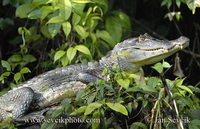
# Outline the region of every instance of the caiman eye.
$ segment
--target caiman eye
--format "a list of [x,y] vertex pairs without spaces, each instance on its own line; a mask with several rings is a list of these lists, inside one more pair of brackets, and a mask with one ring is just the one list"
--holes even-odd
[[138,41],[139,43],[143,41],[149,40],[149,39],[143,36],[139,36],[141,37],[138,37]]

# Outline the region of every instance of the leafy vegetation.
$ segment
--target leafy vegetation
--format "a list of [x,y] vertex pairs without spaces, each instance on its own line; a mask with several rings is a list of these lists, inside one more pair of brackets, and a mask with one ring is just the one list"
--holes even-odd
[[[18,50],[12,50],[7,56],[9,56],[0,62],[2,66],[0,80],[2,84],[8,85],[7,89],[0,92],[1,95],[5,93],[11,88],[27,80],[30,73],[34,76],[38,74],[34,69],[40,69],[45,70],[77,63],[97,60],[125,37],[124,34],[131,30],[131,22],[129,16],[124,12],[117,10],[112,10],[110,6],[113,1],[101,0],[3,0],[3,6],[10,5],[16,9],[15,15],[17,19],[20,19],[22,23],[18,27],[18,35],[9,42]],[[167,93],[163,81],[158,77],[153,76],[149,77],[145,77],[134,74],[129,74],[124,72],[117,66],[110,68],[105,68],[103,75],[110,74],[110,80],[100,80],[97,82],[91,82],[86,89],[78,92],[76,98],[65,99],[55,111],[49,111],[46,117],[53,118],[60,118],[64,113],[84,119],[89,118],[95,118],[100,119],[100,123],[87,123],[87,128],[128,128],[128,127],[133,129],[138,128],[175,128],[182,123],[177,122],[167,121],[163,123],[161,117],[167,120],[171,117],[177,118],[190,119],[190,123],[183,121],[183,126],[192,129],[198,129],[200,126],[200,117],[196,114],[200,113],[199,98],[195,95],[200,93],[199,83],[194,86],[190,85],[186,86],[183,83],[185,78],[181,79],[176,78],[175,80],[165,79],[166,82],[173,99]],[[174,16],[177,21],[183,20],[183,14],[180,9],[184,4],[195,14],[200,5],[199,1],[195,0],[162,0],[160,4],[162,8],[167,7],[168,11],[164,17],[174,22]],[[5,18],[1,16],[0,21],[0,29],[4,31],[10,26],[16,25],[16,21],[9,17]],[[168,63],[163,61],[152,66],[158,73],[162,75],[165,68],[171,67]],[[10,119],[0,124],[0,128],[3,127],[14,128],[19,125]],[[69,124],[43,123],[41,128],[64,127],[70,126]],[[177,105],[177,109],[173,104]]]
[[[184,79],[178,79],[172,80],[166,79],[169,90],[173,96],[173,100],[170,100],[170,98],[165,90],[166,90],[161,79],[157,77],[145,77],[133,74],[124,73],[118,66],[114,66],[111,68],[106,68],[102,74],[109,74],[110,78],[109,80],[100,80],[96,82],[91,82],[86,89],[79,91],[75,99],[73,100],[68,98],[63,101],[61,106],[54,111],[50,111],[48,114],[48,118],[59,118],[62,113],[64,117],[67,113],[66,119],[69,119],[69,117],[77,117],[83,119],[83,120],[87,118],[100,119],[100,123],[88,123],[86,128],[108,128],[112,127],[117,128],[130,128],[134,129],[139,127],[144,129],[151,128],[171,128],[175,127],[180,126],[178,120],[179,118],[183,119],[183,126],[191,129],[200,127],[199,120],[198,116],[190,114],[200,110],[199,104],[200,100],[195,96],[195,93],[199,93],[200,89],[196,87],[192,86],[184,86],[183,83]],[[162,73],[164,72],[159,70],[167,66],[167,67],[171,66],[168,63],[163,61],[163,63],[158,63],[153,66],[154,69]],[[44,123],[41,128],[57,127],[64,126],[63,124],[50,123]],[[177,109],[173,106],[175,101]],[[69,123],[64,127],[68,127]],[[176,109],[179,112],[175,112]]]

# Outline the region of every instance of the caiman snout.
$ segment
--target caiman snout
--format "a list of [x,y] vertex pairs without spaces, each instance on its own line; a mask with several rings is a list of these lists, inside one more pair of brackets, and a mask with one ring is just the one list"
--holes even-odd
[[173,43],[181,47],[181,49],[182,49],[186,48],[189,44],[190,40],[186,37],[184,36],[182,36],[177,39],[172,41],[172,43]]

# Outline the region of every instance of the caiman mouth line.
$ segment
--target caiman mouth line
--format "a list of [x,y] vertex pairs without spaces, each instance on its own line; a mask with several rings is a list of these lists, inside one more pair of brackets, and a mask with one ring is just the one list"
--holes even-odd
[[[134,48],[137,49],[147,51],[153,51],[162,50],[160,49],[169,51],[173,49],[176,45],[174,45],[171,47],[166,49],[166,48],[161,47],[148,49],[142,48]],[[183,47],[181,44],[181,49]]]

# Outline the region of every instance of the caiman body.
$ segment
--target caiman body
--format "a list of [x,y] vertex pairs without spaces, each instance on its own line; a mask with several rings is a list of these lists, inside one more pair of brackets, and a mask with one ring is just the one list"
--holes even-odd
[[[165,58],[186,47],[189,45],[189,39],[182,36],[178,39],[169,41],[159,40],[151,37],[146,34],[140,36],[136,38],[129,39],[117,44],[106,56],[101,58],[98,62],[92,62],[79,64],[58,68],[42,74],[31,79],[21,84],[17,87],[11,90],[7,93],[0,97],[0,121],[5,119],[7,117],[11,117],[17,121],[21,121],[24,115],[26,115],[29,110],[42,109],[46,107],[50,106],[61,101],[65,98],[75,96],[78,91],[85,88],[89,82],[95,81],[99,79],[106,79],[108,76],[102,76],[102,72],[105,67],[110,66],[116,65],[120,67],[124,71],[133,73],[138,71],[139,67],[147,64],[151,64],[159,61]],[[117,57],[115,55],[123,55]],[[128,53],[130,54],[123,54]]]

